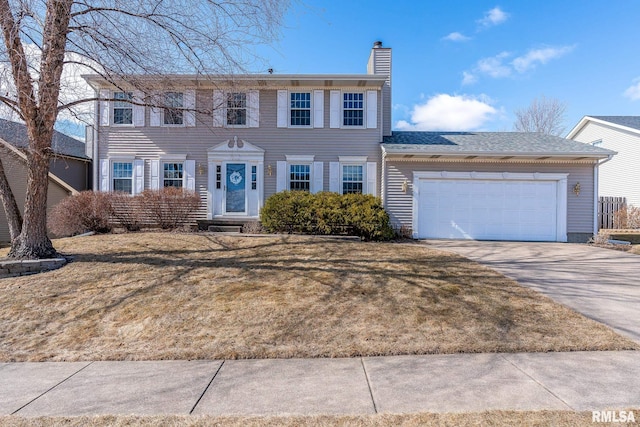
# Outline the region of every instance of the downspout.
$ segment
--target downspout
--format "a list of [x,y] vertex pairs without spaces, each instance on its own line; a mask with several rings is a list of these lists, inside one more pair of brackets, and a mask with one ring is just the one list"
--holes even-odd
[[[92,156],[93,174],[93,180],[92,185],[94,191],[98,191],[99,187],[98,170],[99,172],[98,145],[98,125],[101,119],[99,116],[100,114],[99,101],[95,100],[94,103],[94,109],[95,113],[94,115],[93,138]],[[94,89],[96,94],[97,99],[99,95],[98,89]]]
[[599,186],[599,167],[603,164],[609,161],[613,158],[614,154],[610,154],[605,160],[599,161],[594,164],[594,210],[593,208],[594,216],[594,222],[593,235],[595,236],[599,233],[598,226],[598,216],[599,194],[598,190]]
[[387,153],[381,145],[382,154],[381,177],[381,198],[383,207],[386,211],[387,208],[386,201],[387,170],[386,163],[386,159]]

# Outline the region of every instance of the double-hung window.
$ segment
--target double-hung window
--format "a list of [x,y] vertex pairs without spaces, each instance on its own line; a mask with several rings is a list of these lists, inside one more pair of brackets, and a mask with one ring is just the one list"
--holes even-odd
[[343,126],[358,126],[362,127],[364,124],[364,94],[357,92],[354,93],[350,92],[345,92],[343,95]]
[[227,93],[226,112],[226,124],[229,126],[247,126],[247,93]]
[[311,169],[310,164],[289,164],[289,189],[293,191],[310,191],[311,183]]
[[133,162],[112,162],[112,187],[113,191],[118,192],[122,192],[130,194],[134,193],[133,192]]
[[352,193],[363,194],[363,165],[342,165],[342,194],[347,194]]
[[311,126],[311,92],[290,92],[290,126]]
[[183,187],[183,182],[184,174],[183,163],[179,162],[163,162],[163,187]]
[[133,106],[130,101],[133,99],[132,92],[114,92],[113,96],[114,100],[113,105],[113,125],[129,125],[133,124]]
[[166,92],[165,95],[164,122],[165,125],[184,125],[184,94],[181,92]]

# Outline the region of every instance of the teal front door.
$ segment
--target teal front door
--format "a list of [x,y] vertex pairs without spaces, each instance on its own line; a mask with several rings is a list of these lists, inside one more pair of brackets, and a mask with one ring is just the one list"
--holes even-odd
[[242,163],[226,163],[226,184],[225,209],[226,213],[246,213],[246,164]]

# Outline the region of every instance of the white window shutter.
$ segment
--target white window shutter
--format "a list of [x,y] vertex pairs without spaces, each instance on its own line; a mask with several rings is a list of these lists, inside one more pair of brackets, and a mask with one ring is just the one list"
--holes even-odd
[[134,172],[133,177],[134,181],[133,190],[133,194],[141,194],[144,190],[144,160],[140,159],[135,159],[133,167]]
[[329,172],[329,191],[339,193],[341,193],[340,178],[340,162],[330,162],[329,167],[330,165]]
[[[145,127],[145,106],[143,105],[133,104],[133,125],[136,127]],[[144,103],[144,94],[140,91],[133,91],[133,101],[136,103]]]
[[153,106],[150,110],[150,126],[157,127],[162,126],[163,111],[162,107],[158,106]]
[[186,189],[191,191],[195,191],[195,160],[185,160],[184,166],[185,172]]
[[100,191],[104,192],[108,192],[110,188],[109,184],[110,182],[110,161],[107,159],[101,159],[100,162]]
[[183,103],[185,109],[184,114],[184,120],[185,126],[190,127],[196,126],[196,90],[186,90],[184,93],[184,105]]
[[314,90],[313,111],[314,109],[313,128],[324,128],[324,90]]
[[288,113],[289,109],[288,98],[288,90],[278,90],[277,95],[277,128],[284,128],[288,127]]
[[341,110],[340,105],[340,98],[341,92],[337,90],[332,90],[330,93],[330,128],[340,128],[340,122],[341,124],[340,115]]
[[223,127],[225,123],[226,110],[226,106],[224,100],[224,92],[221,90],[213,90],[213,127]]
[[366,128],[377,128],[377,91],[370,90],[366,92],[366,107],[367,109],[366,114]]
[[377,195],[376,180],[377,182],[377,164],[374,162],[366,162],[366,177],[367,185],[365,194]]
[[99,98],[101,99],[99,103],[100,113],[100,126],[110,126],[110,104],[109,99],[111,95],[109,90],[103,89],[99,91]]
[[276,174],[276,192],[283,191],[287,189],[287,161],[277,161]]
[[151,189],[154,190],[158,190],[160,187],[160,160],[151,160]]
[[313,162],[313,180],[311,189],[311,193],[316,193],[320,192],[324,190],[324,167],[323,162]]
[[259,127],[259,91],[255,90],[250,90],[247,95],[248,95],[248,119],[247,119],[249,127],[255,128]]

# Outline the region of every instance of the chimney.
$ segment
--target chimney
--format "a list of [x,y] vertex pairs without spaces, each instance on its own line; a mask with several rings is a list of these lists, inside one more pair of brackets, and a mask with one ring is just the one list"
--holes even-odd
[[376,75],[385,75],[387,79],[382,89],[382,126],[383,136],[391,136],[391,77],[391,48],[384,48],[382,41],[375,41],[371,50],[366,73]]

